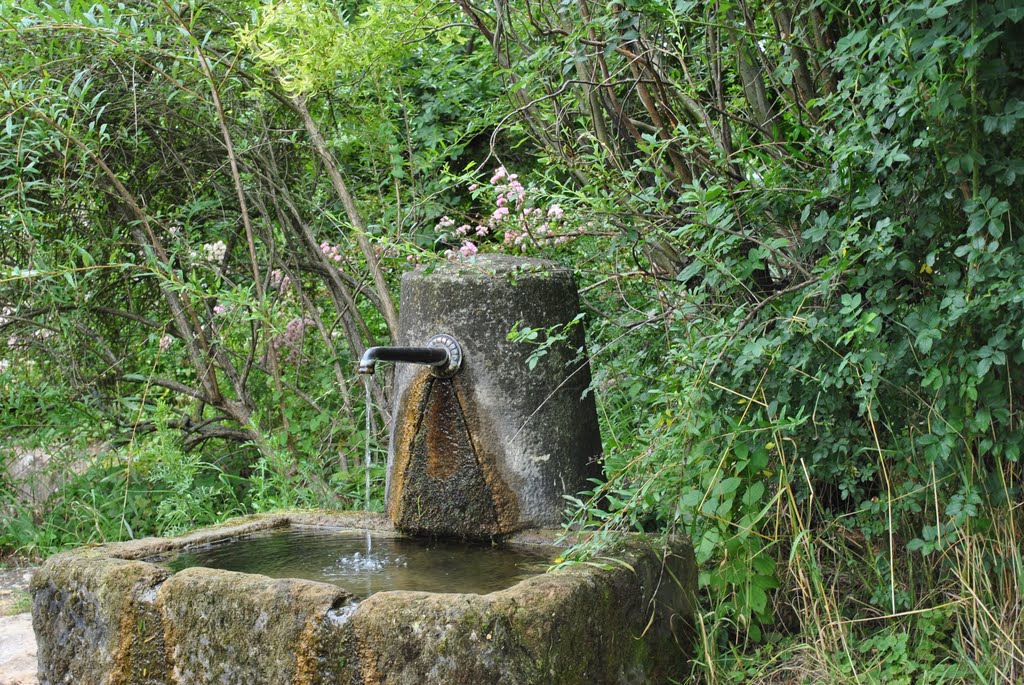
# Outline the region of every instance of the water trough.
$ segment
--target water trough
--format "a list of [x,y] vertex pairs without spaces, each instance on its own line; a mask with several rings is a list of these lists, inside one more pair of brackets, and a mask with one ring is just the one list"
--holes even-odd
[[[667,683],[683,676],[692,639],[694,565],[688,544],[656,549],[643,537],[624,539],[614,553],[616,562],[577,565],[523,579],[505,589],[483,594],[386,591],[361,599],[334,584],[196,567],[173,572],[155,560],[273,529],[297,528],[330,534],[343,530],[387,536],[400,536],[385,517],[360,513],[299,512],[259,516],[201,530],[180,538],[158,538],[82,548],[50,558],[32,579],[41,684],[74,683],[105,685],[253,685],[380,684],[399,685],[504,683],[522,685]],[[562,531],[532,530],[510,537],[511,542],[524,545],[551,545]]]

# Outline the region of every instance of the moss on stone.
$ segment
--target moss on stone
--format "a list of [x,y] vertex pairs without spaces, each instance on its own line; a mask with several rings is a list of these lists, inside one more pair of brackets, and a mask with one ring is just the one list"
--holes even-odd
[[158,598],[168,656],[176,675],[182,682],[273,683],[304,685],[315,682],[315,665],[318,659],[313,638],[331,610],[351,600],[351,595],[334,586],[296,579],[272,579],[262,576],[191,567],[176,574],[161,586]]
[[31,585],[33,597],[33,621],[37,638],[40,671],[64,673],[67,682],[101,682],[113,685],[132,683],[147,685],[167,682],[160,646],[140,635],[137,626],[155,618],[151,603],[156,589],[169,575],[167,571],[151,564],[97,556],[95,550],[89,548],[76,555],[70,554],[53,556],[34,574]]
[[[554,685],[609,685],[623,683],[660,683],[685,676],[687,656],[678,645],[691,643],[692,633],[673,634],[671,613],[692,611],[692,596],[680,606],[665,606],[666,595],[655,581],[659,574],[656,556],[637,545],[623,550],[637,574],[623,567],[602,569],[591,566],[532,578],[504,591],[485,595],[439,595],[423,593],[384,593],[367,599],[352,618],[360,648],[364,682],[384,685],[439,683],[458,685],[485,682],[512,685],[547,683]],[[651,607],[661,607],[656,616],[650,616]]]

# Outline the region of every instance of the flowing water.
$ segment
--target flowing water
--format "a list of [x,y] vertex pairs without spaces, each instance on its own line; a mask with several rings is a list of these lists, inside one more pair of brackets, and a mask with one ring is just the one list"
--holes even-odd
[[365,472],[365,494],[364,511],[370,511],[370,502],[371,480],[370,472],[372,464],[371,451],[371,434],[372,424],[371,417],[372,407],[371,376],[366,374],[363,378],[365,389],[365,456],[364,460]]
[[483,594],[507,588],[524,579],[543,572],[558,554],[557,548],[531,545],[494,546],[417,538],[398,538],[387,536],[372,536],[366,531],[334,531],[291,528],[285,530],[267,531],[180,553],[173,558],[158,562],[175,571],[197,566],[265,575],[276,578],[299,578],[335,584],[363,599],[378,591],[395,590],[472,593]]
[[[363,376],[365,391],[365,455],[364,459],[365,477],[364,511],[370,512],[371,484],[371,477],[370,473],[372,464],[371,449],[371,438],[372,422],[371,418],[372,406],[371,375]],[[365,531],[365,537],[367,556],[372,553],[372,537],[368,527]]]

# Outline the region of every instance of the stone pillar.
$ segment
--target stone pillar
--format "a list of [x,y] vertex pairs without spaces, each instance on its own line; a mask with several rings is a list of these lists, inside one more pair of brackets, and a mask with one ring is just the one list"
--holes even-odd
[[569,328],[568,337],[550,346],[531,370],[527,362],[538,346],[507,339],[514,326],[545,329],[570,323],[579,312],[578,295],[571,272],[545,261],[490,254],[468,262],[454,262],[406,273],[402,279],[398,345],[421,346],[436,334],[449,334],[461,343],[464,355],[462,369],[450,379],[435,377],[427,367],[397,363],[394,380],[393,424],[388,463],[387,509],[394,524],[406,532],[478,539],[500,537],[524,528],[559,525],[565,504],[564,496],[589,487],[587,479],[599,475],[601,447],[594,398],[587,390],[591,380],[581,322]]

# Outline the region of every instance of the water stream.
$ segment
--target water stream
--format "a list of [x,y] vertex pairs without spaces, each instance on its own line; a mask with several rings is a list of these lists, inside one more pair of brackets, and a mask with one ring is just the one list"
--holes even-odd
[[372,464],[371,449],[371,436],[372,426],[371,413],[373,408],[371,387],[372,379],[372,375],[364,375],[363,378],[365,390],[365,456],[364,460],[365,470],[365,496],[364,511],[370,511],[370,499],[371,479],[370,472]]
[[[372,464],[371,445],[371,436],[372,426],[371,413],[373,408],[371,387],[372,379],[371,375],[363,375],[365,391],[365,455],[364,459],[365,481],[364,510],[370,512],[371,486],[371,468]],[[366,553],[366,559],[370,561],[372,553],[372,537],[368,527],[365,531]]]

